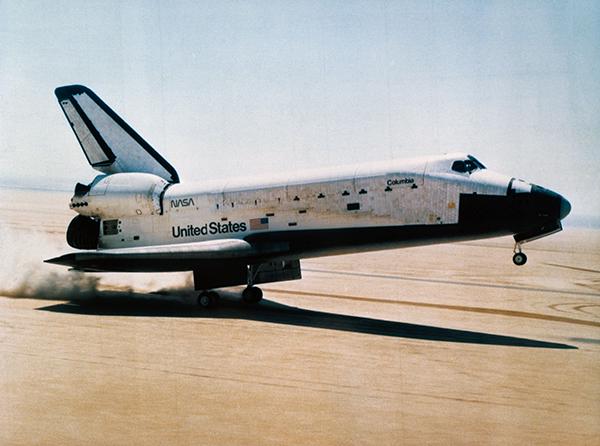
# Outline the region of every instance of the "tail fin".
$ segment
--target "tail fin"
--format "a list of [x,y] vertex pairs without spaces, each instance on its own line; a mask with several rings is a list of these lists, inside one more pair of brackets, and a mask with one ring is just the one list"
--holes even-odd
[[78,85],[58,87],[55,91],[56,97],[80,144],[89,163],[95,169],[106,174],[125,172],[139,172],[155,174],[172,183],[179,183],[179,178],[176,170],[92,91],[84,86]]

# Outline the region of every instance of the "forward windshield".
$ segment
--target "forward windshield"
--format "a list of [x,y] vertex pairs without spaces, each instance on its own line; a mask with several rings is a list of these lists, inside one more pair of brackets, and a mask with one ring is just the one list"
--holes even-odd
[[456,172],[463,173],[471,173],[476,170],[481,169],[485,169],[485,166],[474,157],[468,154],[467,159],[459,160],[454,161],[452,165],[452,170]]

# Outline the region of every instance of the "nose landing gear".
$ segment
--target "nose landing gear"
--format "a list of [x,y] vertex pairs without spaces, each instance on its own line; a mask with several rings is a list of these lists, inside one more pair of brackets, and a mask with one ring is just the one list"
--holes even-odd
[[521,250],[521,245],[517,243],[515,246],[513,258],[513,263],[518,266],[522,266],[523,265],[527,262],[527,257]]

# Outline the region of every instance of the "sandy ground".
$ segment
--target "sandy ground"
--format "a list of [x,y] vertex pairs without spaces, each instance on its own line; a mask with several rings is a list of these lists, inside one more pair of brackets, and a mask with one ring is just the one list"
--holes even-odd
[[65,207],[69,194],[0,190],[0,246],[2,250],[0,305],[0,445],[67,444],[337,444],[600,444],[600,231],[570,229],[526,247],[530,263],[520,268],[511,264],[512,246],[509,238],[303,261],[304,280],[264,286],[266,301],[254,309],[240,304],[235,290],[224,291],[220,308],[206,313],[194,308],[188,274],[122,275],[80,275],[40,261],[67,250],[63,231],[73,214]]

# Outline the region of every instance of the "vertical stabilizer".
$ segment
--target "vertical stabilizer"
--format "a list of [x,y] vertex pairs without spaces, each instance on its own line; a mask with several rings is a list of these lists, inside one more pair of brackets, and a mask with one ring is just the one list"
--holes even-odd
[[94,169],[107,174],[127,172],[138,172],[155,174],[172,183],[179,183],[179,177],[175,169],[136,132],[93,92],[85,86],[77,85],[58,87],[54,92],[60,105],[78,140],[89,163]]

